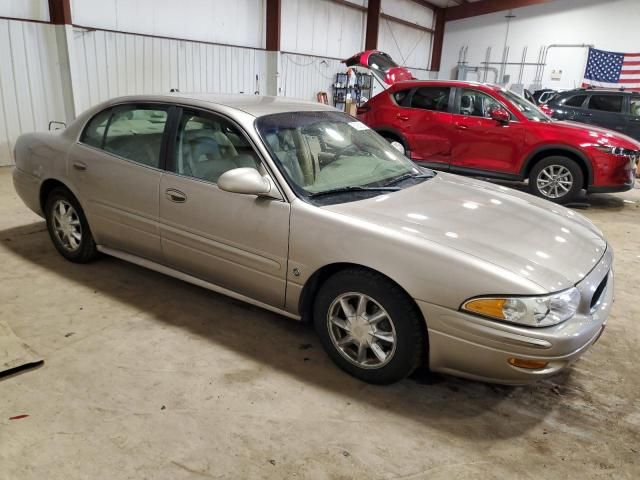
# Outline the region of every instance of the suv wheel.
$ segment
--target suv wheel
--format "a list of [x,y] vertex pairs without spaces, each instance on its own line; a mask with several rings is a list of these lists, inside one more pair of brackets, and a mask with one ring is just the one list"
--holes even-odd
[[530,172],[529,179],[529,188],[532,194],[536,195],[556,203],[567,203],[573,200],[583,187],[584,176],[580,167],[575,161],[569,158],[561,156],[552,156],[544,159],[537,163]]
[[383,138],[388,141],[391,145],[393,147],[401,153],[406,156],[408,156],[408,152],[403,142],[402,142],[397,138],[395,136],[382,134]]
[[60,187],[54,189],[48,196],[45,206],[45,212],[47,227],[54,245],[60,254],[68,260],[77,263],[85,263],[94,259],[97,255],[97,249],[85,216],[76,198],[65,188]]
[[377,384],[388,384],[401,380],[413,372],[421,360],[426,343],[422,317],[406,293],[395,284],[382,275],[363,269],[349,269],[337,273],[328,279],[320,289],[314,303],[314,325],[325,350],[335,363],[346,372],[366,382]]

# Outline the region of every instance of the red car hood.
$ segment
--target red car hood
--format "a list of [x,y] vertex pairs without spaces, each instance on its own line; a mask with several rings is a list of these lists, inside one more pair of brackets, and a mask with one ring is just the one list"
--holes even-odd
[[360,66],[369,69],[374,76],[380,81],[388,85],[392,85],[398,82],[415,79],[411,71],[404,67],[400,66],[387,54],[383,52],[375,50],[370,50],[358,53],[348,59],[342,61],[349,67],[354,66]]

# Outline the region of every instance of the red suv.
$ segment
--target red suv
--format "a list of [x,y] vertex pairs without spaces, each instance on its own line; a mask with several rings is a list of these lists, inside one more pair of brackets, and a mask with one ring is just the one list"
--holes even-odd
[[552,120],[535,106],[514,93],[493,85],[456,81],[419,81],[414,79],[409,71],[397,66],[387,54],[369,50],[346,60],[347,65],[364,65],[384,83],[390,84],[389,88],[372,98],[358,109],[357,117],[386,138],[413,160],[432,168],[465,174],[511,180],[529,180],[530,191],[534,194],[558,203],[570,202],[582,188],[590,192],[613,192],[629,190],[635,182],[635,165],[640,154],[640,144],[627,136],[606,129],[569,122]]

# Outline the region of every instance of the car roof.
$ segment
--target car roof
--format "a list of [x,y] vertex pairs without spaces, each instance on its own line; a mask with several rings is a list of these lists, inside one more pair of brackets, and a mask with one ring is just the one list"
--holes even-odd
[[437,86],[460,87],[481,88],[485,88],[493,90],[500,90],[503,88],[495,84],[457,80],[408,80],[395,83],[390,88],[394,90],[427,86]]
[[564,96],[568,95],[585,94],[594,94],[592,93],[601,94],[628,94],[637,93],[629,90],[614,89],[600,88],[581,88],[579,89],[569,90],[567,91],[559,92],[559,95]]
[[156,95],[141,95],[113,98],[108,104],[143,102],[161,102],[192,105],[201,108],[207,104],[213,106],[218,105],[242,111],[256,117],[272,114],[299,111],[336,111],[335,107],[315,102],[295,99],[291,98],[260,95],[238,94],[185,93],[175,91],[175,93]]

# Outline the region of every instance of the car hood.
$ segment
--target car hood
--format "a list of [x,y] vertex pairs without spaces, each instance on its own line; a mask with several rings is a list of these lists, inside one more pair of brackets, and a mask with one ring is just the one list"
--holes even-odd
[[625,135],[608,129],[592,125],[570,121],[555,121],[549,124],[551,129],[553,129],[559,138],[565,138],[567,133],[572,134],[578,133],[583,135],[588,143],[608,145],[633,150],[640,150],[640,143]]
[[533,282],[550,292],[569,288],[583,279],[602,257],[607,245],[600,231],[583,216],[566,208],[506,187],[446,173],[438,173],[435,177],[420,184],[393,193],[364,200],[327,206],[323,208],[373,224],[382,229],[386,229],[427,242],[433,242],[497,265]]

